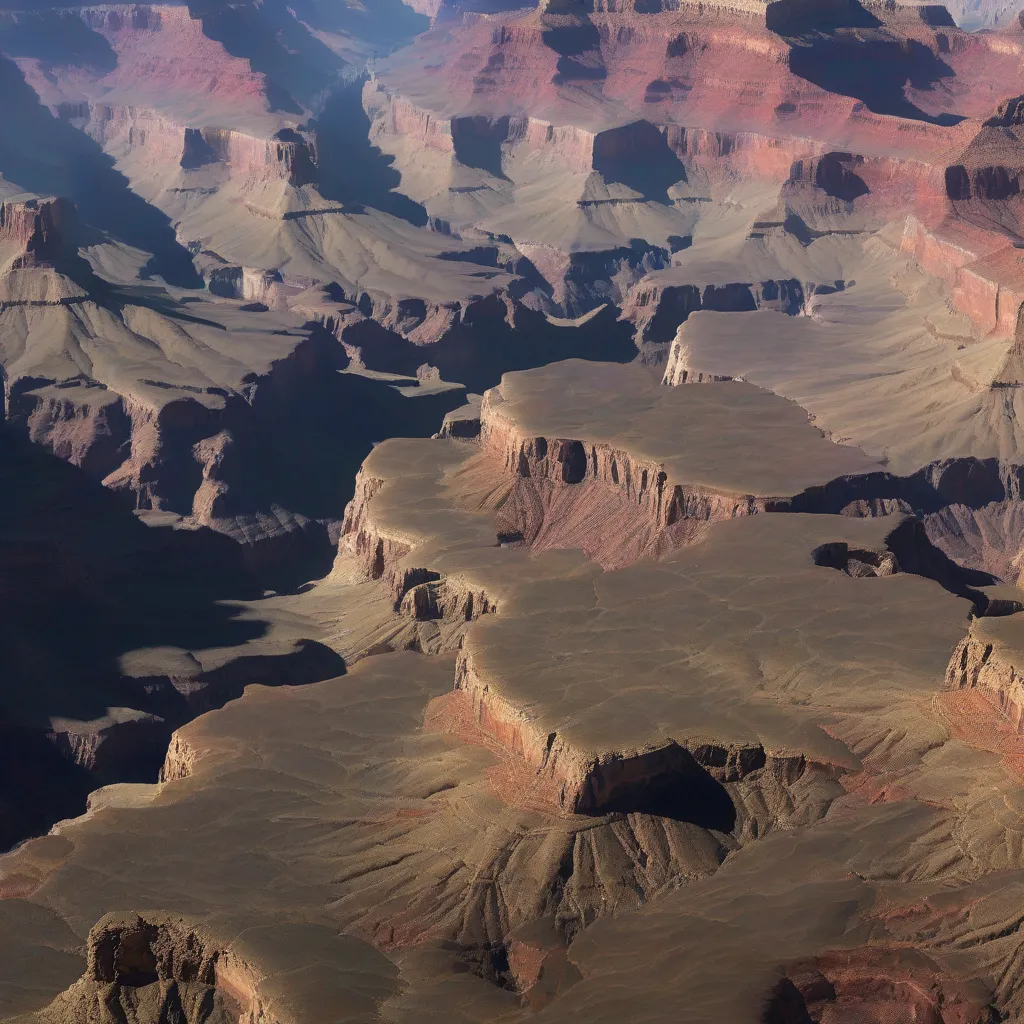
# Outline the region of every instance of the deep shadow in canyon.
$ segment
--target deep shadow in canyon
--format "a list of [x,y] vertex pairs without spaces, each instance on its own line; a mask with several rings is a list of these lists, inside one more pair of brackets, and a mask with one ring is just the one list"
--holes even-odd
[[419,227],[427,225],[428,216],[424,207],[400,192],[401,176],[392,166],[394,158],[385,154],[370,142],[370,122],[362,104],[362,80],[338,87],[328,99],[318,116],[309,123],[317,135],[319,166],[319,192],[327,200],[342,203],[349,212],[360,212],[369,208],[393,215]]
[[0,54],[0,93],[5,99],[5,116],[0,124],[0,175],[11,182],[30,182],[37,193],[71,198],[84,221],[126,243],[153,254],[149,270],[164,277],[169,283],[185,287],[198,287],[201,282],[187,250],[179,244],[169,218],[134,192],[125,177],[114,168],[114,162],[90,137],[56,118],[42,104],[14,62]]
[[[245,567],[239,546],[209,529],[189,530],[147,526],[137,518],[123,496],[108,490],[81,470],[22,438],[8,425],[0,425],[0,648],[3,652],[0,721],[5,755],[0,759],[0,848],[4,848],[70,814],[81,813],[88,791],[112,781],[154,781],[172,730],[194,716],[240,695],[247,682],[279,683],[312,681],[344,673],[344,662],[325,646],[309,641],[291,653],[257,659],[242,657],[203,676],[203,685],[181,690],[166,675],[126,675],[121,659],[130,651],[176,648],[185,652],[242,646],[264,635],[268,626],[255,615],[242,616],[242,603],[257,600],[263,589]],[[86,723],[106,719],[111,709],[130,709],[133,720],[108,738],[108,756],[100,750],[90,772],[62,753],[57,719]]]

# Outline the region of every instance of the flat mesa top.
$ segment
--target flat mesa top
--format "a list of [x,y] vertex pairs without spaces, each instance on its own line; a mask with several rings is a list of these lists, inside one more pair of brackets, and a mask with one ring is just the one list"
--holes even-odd
[[636,457],[661,464],[670,482],[742,495],[773,497],[789,496],[842,477],[881,471],[883,467],[856,448],[832,443],[810,422],[807,413],[795,403],[751,384],[733,381],[676,387],[663,387],[650,371],[640,366],[569,360],[540,369],[510,373],[486,396],[495,416],[512,422],[523,435],[607,445]]
[[533,721],[538,734],[555,734],[571,748],[601,758],[630,755],[674,741],[689,746],[710,741],[736,747],[757,742],[773,754],[799,752],[818,762],[855,766],[848,750],[819,726],[827,722],[846,735],[896,722],[908,735],[923,727],[921,705],[940,683],[951,649],[963,632],[967,604],[929,580],[906,573],[862,580],[814,562],[813,550],[831,542],[869,551],[885,551],[887,535],[903,521],[899,516],[868,519],[771,512],[718,523],[703,543],[681,549],[664,560],[569,581],[528,585],[503,604],[500,614],[479,619],[464,646],[482,683]]

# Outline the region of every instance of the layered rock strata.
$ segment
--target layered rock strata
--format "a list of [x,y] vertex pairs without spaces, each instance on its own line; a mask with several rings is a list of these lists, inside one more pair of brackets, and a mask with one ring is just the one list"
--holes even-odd
[[19,202],[0,202],[0,257],[6,265],[1,268],[6,272],[38,267],[52,266],[66,254],[73,241],[77,220],[73,205],[62,199],[29,199]]
[[229,950],[212,948],[209,940],[183,919],[160,915],[111,914],[104,917],[89,933],[86,972],[81,980],[40,1013],[41,1021],[58,1021],[77,1016],[105,1020],[117,1019],[118,1014],[154,1019],[170,1015],[190,1024],[212,1019],[219,1020],[246,1013],[254,1017],[267,1017],[275,1012],[259,994],[261,979],[253,966]]
[[[658,387],[656,376],[642,367],[566,361],[544,371],[507,374],[499,387],[488,391],[463,434],[479,433],[479,441],[389,441],[378,447],[364,463],[341,530],[341,555],[354,559],[363,577],[383,581],[395,604],[417,618],[445,619],[457,607],[464,622],[497,607],[502,586],[482,584],[481,572],[500,575],[499,565],[520,565],[516,550],[582,546],[589,555],[610,566],[628,564],[642,553],[684,543],[716,521],[770,510],[848,504],[866,481],[885,475],[859,452],[829,444],[795,407],[742,384],[697,392],[674,392]],[[560,392],[559,412],[553,418],[545,396]],[[471,572],[466,557],[478,559],[476,575]],[[674,455],[686,437],[685,456]],[[792,472],[782,460],[793,454]]]
[[249,684],[298,684],[342,671],[343,661],[320,641],[314,624],[292,615],[269,616],[267,608],[219,603],[255,601],[262,593],[232,542],[208,529],[176,529],[169,523],[142,523],[120,499],[81,471],[4,429],[0,431],[0,476],[7,499],[0,520],[0,601],[5,609],[0,634],[5,652],[5,686],[0,696],[0,722],[4,751],[0,781],[0,845],[6,848],[32,834],[43,832],[57,819],[82,812],[88,791],[112,782],[155,780],[172,733],[179,725],[240,696]]
[[[1019,144],[1012,134],[1012,102],[994,92],[989,69],[1010,93],[1019,81],[1019,40],[961,33],[941,7],[914,5],[814,11],[758,5],[756,14],[686,5],[640,11],[631,4],[514,12],[429,33],[408,60],[384,67],[364,96],[377,142],[395,157],[406,188],[452,231],[510,238],[547,283],[544,299],[575,315],[602,300],[629,306],[645,341],[668,342],[671,330],[649,326],[642,311],[652,303],[649,288],[631,298],[636,283],[673,265],[677,251],[699,235],[703,209],[713,196],[730,201],[729,187],[738,179],[774,192],[778,222],[804,242],[822,235],[872,231],[909,211],[926,227],[909,227],[904,247],[928,260],[925,234],[965,225],[1001,256],[965,270],[941,268],[958,279],[955,302],[985,332],[1012,332],[1021,276],[1008,250],[1015,236]],[[766,302],[801,306],[790,277],[776,271],[751,278],[740,269],[725,284],[748,289],[759,304],[758,285],[789,297]],[[908,73],[870,82],[837,73],[835,67],[866,59],[881,67],[907,66]],[[736,308],[730,298],[704,302],[671,293],[664,312],[680,322],[693,308]],[[731,66],[746,84],[728,104],[718,70]],[[672,288],[705,285],[676,276]],[[580,253],[601,254],[584,271]],[[795,278],[805,288],[834,282]],[[637,252],[612,256],[627,241]],[[643,174],[629,162],[643,153]]]
[[963,690],[976,690],[986,696],[999,710],[1016,733],[1021,734],[1024,717],[1024,685],[1020,668],[1022,659],[1021,645],[1024,640],[1024,623],[1019,613],[975,619],[969,635],[962,640],[952,654],[946,676],[948,686]]
[[[178,724],[162,766],[95,792],[78,820],[20,819],[16,838],[38,836],[0,859],[0,1018],[26,1021],[237,1020],[666,1021],[928,1020],[934,1024],[984,1024],[1023,1015],[1019,696],[1015,633],[1021,595],[941,558],[927,536],[964,562],[1010,579],[1018,559],[1020,343],[1014,342],[1017,102],[996,106],[995,87],[1019,94],[1021,45],[1014,33],[963,34],[933,5],[553,3],[509,13],[501,3],[416,3],[438,26],[411,51],[383,63],[366,94],[382,156],[355,144],[366,131],[357,109],[316,96],[353,19],[412,17],[384,0],[375,7],[292,9],[106,8],[59,14],[109,43],[115,69],[17,57],[66,139],[86,125],[195,258],[207,295],[156,281],[147,253],[88,234],[54,258],[51,222],[17,213],[0,322],[11,423],[90,490],[47,489],[0,552],[0,635],[22,681],[2,710],[5,815],[52,804],[45,755],[103,782]],[[571,351],[595,357],[636,334],[643,363],[628,367],[579,363],[498,376]],[[366,459],[342,523],[346,484],[373,441],[440,428],[438,438],[384,441]],[[25,39],[26,15],[0,18],[4,51]],[[329,579],[302,586],[324,559],[339,528],[342,541]],[[318,559],[299,558],[289,538],[315,534]]]
[[[621,753],[648,709],[688,716],[694,733],[687,765],[663,763],[674,785],[636,787],[629,761],[610,757],[586,793],[604,800],[559,811],[559,798],[572,792],[527,760],[487,714],[464,716],[454,660],[407,653],[363,659],[347,678],[295,689],[259,689],[179,732],[158,794],[111,791],[87,817],[5,859],[1,879],[33,906],[63,906],[81,870],[105,878],[107,843],[126,844],[131,855],[114,880],[76,892],[76,928],[101,918],[111,884],[125,901],[162,879],[161,912],[103,921],[92,934],[98,952],[106,935],[151,936],[138,944],[147,973],[97,978],[93,968],[63,996],[36,990],[20,1007],[44,1014],[101,989],[116,1000],[163,1003],[169,985],[192,956],[165,960],[174,933],[218,936],[188,946],[213,971],[188,979],[238,1000],[258,990],[266,1014],[297,1021],[326,998],[351,999],[356,987],[370,1003],[410,1022],[429,1005],[439,976],[461,964],[460,1005],[480,1014],[506,985],[506,1012],[520,1013],[515,986],[550,1017],[615,996],[575,966],[595,953],[593,921],[615,912],[602,928],[613,947],[643,924],[675,948],[706,919],[704,945],[719,951],[701,968],[731,982],[700,1004],[745,1017],[772,997],[782,963],[802,994],[800,966],[831,949],[843,931],[873,919],[881,934],[842,976],[833,960],[814,961],[846,1004],[896,969],[886,943],[907,942],[928,957],[932,977],[949,994],[966,988],[982,1009],[995,997],[980,978],[984,958],[1011,955],[997,938],[958,961],[914,907],[935,888],[955,908],[1005,905],[1005,890],[983,894],[955,847],[952,814],[911,797],[956,766],[961,792],[992,784],[991,766],[934,729],[935,678],[963,625],[966,605],[930,581],[904,574],[865,579],[815,563],[814,549],[841,542],[857,553],[879,549],[891,527],[884,521],[765,514],[717,524],[705,542],[662,562],[580,579],[529,583],[469,633],[464,658],[489,664],[492,695],[513,701],[531,678],[547,698],[522,704],[538,730],[545,715],[571,709],[570,720],[555,725],[551,769],[566,767],[584,734],[610,730]],[[777,878],[770,898],[809,926],[779,928],[769,955],[759,942],[743,948],[743,969],[734,968],[737,939],[722,935],[722,901],[761,887],[767,869]],[[597,639],[629,636],[632,629],[673,693],[655,693],[613,664],[634,650]],[[248,843],[247,884],[259,882],[259,905],[225,904],[223,869],[239,843]],[[567,642],[586,687],[550,686],[564,668]],[[176,847],[186,820],[208,856],[182,859]],[[230,955],[249,965],[249,987],[220,974]],[[835,656],[839,618],[859,659]],[[867,801],[859,790],[896,784],[902,793]],[[279,872],[282,861],[303,866],[298,888]],[[648,1011],[659,1021],[670,1010],[647,988]],[[805,905],[808,872],[822,885],[822,898]],[[550,968],[537,981],[528,961],[537,949]],[[572,938],[565,970],[556,971],[556,945]],[[231,814],[215,793],[231,778]],[[872,919],[882,893],[894,914]],[[914,870],[924,844],[931,871]],[[842,894],[841,919],[824,910]],[[966,812],[979,824],[988,805]],[[557,940],[540,938],[547,920]]]
[[[807,507],[811,492],[825,492],[833,481],[845,481],[853,494],[857,478],[879,473],[881,468],[858,451],[829,443],[810,425],[802,411],[746,384],[715,385],[677,397],[659,386],[655,374],[642,367],[618,367],[569,361],[540,372],[507,375],[500,386],[485,394],[481,411],[481,444],[499,458],[507,475],[535,483],[581,484],[614,491],[632,513],[647,520],[654,531],[668,530],[687,521],[707,522],[765,511]],[[681,451],[680,437],[693,439]]]
[[[62,103],[57,108],[57,116],[92,137],[105,149],[123,159],[151,166],[157,172],[166,172],[166,168],[180,167],[183,172],[205,173],[207,178],[213,172],[243,181],[250,189],[278,180],[299,188],[317,181],[317,157],[315,140],[291,127],[283,127],[262,137],[231,129],[183,124],[152,110],[103,104]],[[193,189],[209,187],[209,181],[204,178],[195,182]],[[189,187],[187,173],[183,185]]]

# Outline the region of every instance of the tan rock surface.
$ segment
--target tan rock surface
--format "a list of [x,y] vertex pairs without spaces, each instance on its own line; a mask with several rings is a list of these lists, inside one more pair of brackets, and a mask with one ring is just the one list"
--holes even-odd
[[[412,1021],[458,1003],[466,1019],[515,1017],[518,1001],[486,981],[505,969],[493,954],[530,922],[551,915],[564,935],[616,909],[616,921],[585,930],[568,948],[572,969],[554,989],[544,1013],[559,1020],[618,1006],[616,972],[652,970],[662,950],[701,949],[685,970],[629,996],[629,1011],[679,1015],[675,992],[691,991],[696,975],[713,981],[688,1011],[695,1021],[714,1008],[753,1020],[785,965],[870,943],[860,977],[903,971],[885,944],[915,942],[953,1003],[967,991],[980,1009],[992,998],[982,978],[1014,950],[1011,942],[985,938],[985,915],[1005,911],[1008,881],[977,879],[991,842],[1020,826],[1012,813],[987,820],[991,787],[1010,796],[1010,780],[989,756],[953,739],[932,705],[950,648],[965,629],[967,604],[910,574],[863,580],[814,563],[812,548],[822,539],[877,545],[889,523],[786,514],[748,517],[715,526],[707,540],[664,561],[571,582],[532,582],[471,628],[463,658],[487,652],[496,686],[543,722],[544,674],[594,682],[551,706],[570,741],[609,727],[621,748],[624,724],[653,739],[680,710],[705,756],[712,740],[802,757],[787,773],[738,760],[701,769],[736,817],[731,829],[702,817],[710,808],[676,799],[671,817],[629,808],[628,790],[619,814],[567,815],[544,778],[487,715],[460,717],[454,658],[404,654],[365,658],[344,678],[295,689],[258,689],[179,732],[166,766],[167,781],[143,800],[99,802],[91,815],[4,858],[2,880],[36,905],[53,908],[83,937],[113,901],[189,918],[207,945],[249,963],[272,1019],[298,1020],[358,989],[383,1011]],[[963,914],[971,955],[954,957],[940,922]],[[632,670],[620,672],[607,639],[634,637],[623,651]],[[307,968],[276,989],[270,980],[297,956]],[[842,961],[818,964],[842,994]],[[386,959],[336,931],[339,927],[386,951]],[[845,1000],[864,997],[855,972]],[[500,638],[528,634],[530,651]],[[519,692],[524,680],[537,680],[541,695]],[[458,960],[477,965],[467,974],[450,974]],[[937,786],[953,803],[931,803]],[[660,671],[674,696],[656,688]],[[898,786],[878,801],[864,796]]]
[[[678,3],[620,0],[267,3],[46,8],[0,11],[0,369],[0,813],[0,887],[0,1019],[25,1024],[227,1024],[739,1021],[754,1024],[986,1024],[1020,1020],[1024,849],[1020,438],[1022,78],[1021,26],[971,34],[935,4]],[[957,17],[1004,24],[1006,12],[976,8]]]
[[[712,385],[679,393],[660,387],[656,377],[642,367],[567,361],[542,370],[511,374],[484,397],[482,443],[505,454],[507,462],[518,467],[519,454],[530,439],[546,439],[549,444],[580,442],[583,458],[579,467],[569,460],[577,453],[551,456],[566,483],[581,482],[591,475],[614,486],[612,461],[622,461],[620,485],[631,498],[657,486],[664,494],[663,508],[668,512],[674,487],[681,486],[737,499],[782,500],[837,478],[877,472],[880,467],[857,450],[828,442],[809,422],[806,413],[795,404],[782,402],[769,392],[741,384]],[[655,478],[658,473],[666,474],[662,485]]]

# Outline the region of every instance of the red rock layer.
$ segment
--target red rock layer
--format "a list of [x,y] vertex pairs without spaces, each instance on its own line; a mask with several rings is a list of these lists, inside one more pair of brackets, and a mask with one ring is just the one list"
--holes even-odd
[[791,965],[770,995],[763,1017],[763,1021],[781,1024],[800,1020],[917,1021],[933,1024],[987,1024],[996,1019],[987,987],[979,982],[959,979],[948,974],[930,957],[912,950],[878,945],[828,953]]
[[997,706],[1018,735],[1024,733],[1024,674],[1011,653],[1005,647],[993,643],[984,636],[977,636],[973,631],[954,649],[946,675],[947,684],[954,689],[979,689]]
[[[1019,179],[1024,167],[1024,148],[1015,137],[1020,105],[1006,95],[1023,91],[1022,40],[1015,35],[962,33],[939,8],[867,5],[876,25],[854,29],[837,13],[795,4],[655,5],[607,1],[599,3],[559,3],[482,19],[470,16],[427,35],[401,66],[385,67],[382,76],[399,112],[387,130],[419,138],[458,157],[457,124],[502,135],[494,145],[535,148],[575,171],[613,167],[620,161],[644,162],[643,138],[662,136],[689,179],[710,182],[737,176],[810,186],[841,203],[854,202],[870,226],[914,210],[903,249],[955,286],[954,307],[970,316],[985,333],[1011,333],[1024,293],[1024,270],[1010,248],[1024,221]],[[875,82],[870,74],[834,77],[835,68],[895,68],[892,82]],[[961,228],[974,239],[962,255],[954,238]],[[415,107],[397,98],[405,93],[418,96]]]
[[670,740],[651,749],[620,751],[614,750],[598,751],[581,749],[559,732],[550,732],[526,710],[499,694],[477,667],[472,633],[458,653],[455,688],[466,693],[472,704],[475,723],[506,751],[525,760],[538,773],[560,809],[572,813],[597,814],[610,812],[635,792],[662,778],[680,778],[706,771],[720,783],[737,782],[762,770],[788,786],[799,779],[808,766],[803,755],[770,755],[759,745],[729,746],[711,743],[696,744],[692,749]]
[[76,216],[73,204],[63,198],[0,203],[0,243],[6,243],[22,250],[21,254],[16,256],[10,266],[14,268],[45,265],[52,265],[63,254],[66,237],[72,229]]
[[[649,14],[631,12],[558,13],[520,12],[481,19],[467,17],[457,32],[448,26],[424,38],[404,68],[385,69],[383,77],[402,93],[402,82],[416,82],[416,92],[441,99],[446,113],[485,111],[489,114],[564,110],[568,121],[600,120],[599,106],[610,104],[655,121],[733,132],[742,131],[811,138],[853,148],[866,155],[934,155],[962,148],[971,132],[869,111],[861,101],[821,86],[801,75],[800,49],[765,27],[763,19],[737,17],[721,9],[685,5],[680,10]],[[984,75],[1003,73],[1005,89],[1021,79],[1019,44],[975,39],[951,26],[930,26],[920,19],[899,23],[898,30],[877,29],[835,38],[858,49],[856,56],[866,64],[893,47],[917,45],[921,51],[949,61],[964,80],[984,60]],[[985,88],[968,113],[985,117],[1002,97]],[[963,90],[964,98],[978,90]]]

